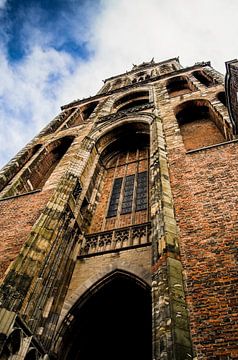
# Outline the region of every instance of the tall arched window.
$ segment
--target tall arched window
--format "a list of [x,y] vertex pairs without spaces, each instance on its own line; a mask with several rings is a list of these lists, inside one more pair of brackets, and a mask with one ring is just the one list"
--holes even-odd
[[[101,158],[105,167],[104,185],[102,190],[107,196],[103,196],[93,219],[90,232],[105,230],[111,229],[115,227],[122,227],[148,221],[148,178],[149,140],[148,135],[136,133],[135,129],[127,124],[123,133],[112,143],[103,151]],[[98,218],[101,218],[100,222],[98,224]],[[120,128],[119,132],[123,131]]]
[[[149,201],[149,129],[147,124],[143,123],[139,124],[129,124],[119,127],[112,132],[101,138],[97,144],[97,149],[101,153],[99,161],[91,180],[86,196],[87,198],[81,210],[85,218],[91,219],[86,230],[85,228],[87,242],[82,250],[81,254],[89,254],[93,252],[105,251],[119,247],[126,247],[141,244],[146,244],[150,242],[149,231],[150,212]],[[105,142],[109,143],[105,148]]]
[[178,106],[175,110],[176,117],[178,121],[180,128],[181,133],[186,150],[190,150],[211,145],[223,142],[225,141],[222,125],[222,121],[214,111],[210,103],[206,100],[191,100],[193,101],[188,101]]

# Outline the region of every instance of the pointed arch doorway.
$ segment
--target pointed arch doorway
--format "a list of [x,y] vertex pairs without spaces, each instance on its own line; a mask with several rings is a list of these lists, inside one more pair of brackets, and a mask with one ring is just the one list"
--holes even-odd
[[149,285],[135,276],[123,271],[114,271],[114,272],[92,287],[72,309],[69,318],[71,322],[68,322],[63,335],[58,358],[61,360],[130,360],[132,359],[143,360],[152,358],[152,329],[151,290]]

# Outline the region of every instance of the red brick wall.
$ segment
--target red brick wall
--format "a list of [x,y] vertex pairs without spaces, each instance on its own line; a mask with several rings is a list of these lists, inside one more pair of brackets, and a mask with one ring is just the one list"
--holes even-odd
[[4,278],[4,274],[10,264],[16,257],[30,232],[32,227],[46,204],[51,194],[51,190],[42,192],[20,196],[2,201],[0,203],[0,226],[1,232],[0,255],[0,279]]
[[[198,120],[188,123],[186,123],[180,126],[181,136],[182,134],[184,145],[187,150],[197,149],[198,148],[215,144],[220,143],[225,141],[224,137],[215,124],[215,123],[208,119],[201,119],[203,120]],[[196,134],[196,136],[193,135]]]
[[169,151],[169,156],[171,179],[176,215],[180,233],[180,248],[187,286],[187,300],[189,305],[191,320],[191,329],[194,343],[199,359],[238,359],[238,267],[237,263],[238,257],[237,247],[238,229],[238,143],[232,143],[217,147],[186,155],[183,148]]

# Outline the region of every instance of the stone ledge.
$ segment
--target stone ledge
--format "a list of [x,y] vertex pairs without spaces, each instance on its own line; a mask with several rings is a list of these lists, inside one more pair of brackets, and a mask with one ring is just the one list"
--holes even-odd
[[150,242],[142,244],[141,244],[129,246],[127,247],[117,248],[110,250],[102,251],[100,252],[87,254],[83,255],[80,255],[76,258],[78,259],[82,259],[97,256],[107,254],[114,253],[118,253],[122,251],[134,249],[139,248],[150,246],[151,246],[152,243]]
[[31,195],[35,193],[38,193],[42,191],[42,189],[38,189],[28,192],[20,194],[13,195],[6,197],[0,198],[0,201],[9,200],[15,198],[22,197],[27,195]]
[[216,144],[207,146],[205,147],[195,149],[187,151],[186,152],[187,155],[199,152],[206,150],[211,149],[218,147],[227,145],[235,143],[238,143],[238,139],[233,139],[235,140],[232,140]]

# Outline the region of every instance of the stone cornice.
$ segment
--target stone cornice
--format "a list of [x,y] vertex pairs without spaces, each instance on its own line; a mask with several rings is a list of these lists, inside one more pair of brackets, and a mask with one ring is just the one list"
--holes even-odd
[[68,104],[61,106],[61,110],[65,110],[66,109],[93,101],[100,100],[111,95],[122,92],[122,91],[136,88],[140,88],[142,84],[146,84],[165,79],[168,77],[179,75],[185,73],[189,71],[198,69],[202,67],[209,66],[211,66],[210,61],[206,62],[196,63],[195,65],[185,68],[177,70],[164,74],[160,75],[147,79],[143,80],[138,83],[134,83],[123,87],[103,93],[94,95],[84,99],[79,99],[72,102]]

